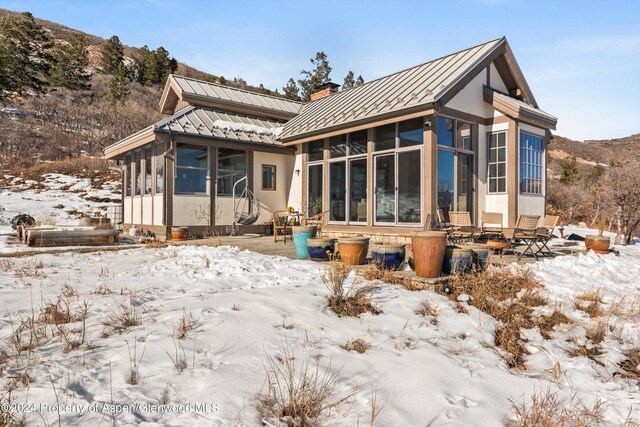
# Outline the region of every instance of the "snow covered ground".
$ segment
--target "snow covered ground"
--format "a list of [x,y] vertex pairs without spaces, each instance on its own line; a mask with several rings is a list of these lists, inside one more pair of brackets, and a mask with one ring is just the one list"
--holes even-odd
[[[12,398],[33,425],[279,425],[276,420],[261,420],[256,409],[257,396],[264,388],[268,357],[283,357],[283,346],[288,346],[297,363],[318,361],[321,371],[338,370],[337,397],[357,391],[356,396],[326,414],[319,423],[334,426],[369,425],[374,394],[379,409],[376,426],[465,425],[501,426],[514,416],[510,400],[527,401],[533,393],[549,390],[568,400],[572,396],[587,406],[601,401],[604,425],[618,426],[628,421],[640,422],[640,383],[619,375],[624,353],[640,346],[640,246],[619,247],[620,256],[587,254],[549,259],[528,266],[543,285],[549,304],[538,309],[542,313],[560,310],[575,323],[561,325],[544,340],[537,328],[522,331],[529,353],[526,371],[509,369],[494,344],[496,320],[470,305],[463,314],[448,297],[428,291],[411,292],[397,285],[368,281],[351,272],[349,282],[374,286],[373,301],[384,312],[359,318],[339,318],[325,306],[328,293],[321,279],[327,265],[241,251],[233,246],[144,248],[91,254],[40,254],[32,257],[0,258],[0,386],[13,382]],[[46,203],[63,203],[65,206],[85,206],[72,194],[55,196],[56,190],[31,194],[26,192],[0,196],[1,204],[17,211],[29,211],[17,202],[13,205],[6,202],[25,193],[29,198],[41,197],[32,210],[43,216],[58,214],[60,222],[73,220]],[[568,354],[577,345],[587,344],[586,331],[599,321],[607,321],[601,354],[594,360]],[[77,318],[58,326],[38,322],[52,312],[42,310],[59,299],[62,308],[68,303],[73,316],[79,316],[86,302],[87,314],[84,322]],[[604,315],[597,321],[574,307],[577,295],[598,291]],[[364,354],[343,349],[350,340],[361,339],[371,346]],[[119,328],[114,321],[126,311],[141,324]],[[434,317],[415,314],[425,300],[438,307]],[[591,234],[585,228],[565,227],[565,233]],[[184,317],[191,319],[182,339],[178,339]],[[137,365],[137,384],[130,384],[132,364]],[[6,389],[0,388],[0,399],[6,398]]]

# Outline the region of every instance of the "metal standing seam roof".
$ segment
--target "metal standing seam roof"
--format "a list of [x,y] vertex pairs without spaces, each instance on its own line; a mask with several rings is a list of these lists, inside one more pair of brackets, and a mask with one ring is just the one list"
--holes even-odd
[[537,115],[552,121],[557,122],[557,118],[554,116],[542,110],[530,105],[525,102],[504,94],[495,90],[492,90],[493,97],[501,102],[510,106],[516,110],[523,110],[530,113]]
[[234,130],[224,130],[217,127],[213,124],[218,120],[239,124],[259,126],[267,130],[276,129],[283,125],[280,123],[228,113],[211,110],[199,107],[191,106],[155,124],[153,128],[157,131],[171,131],[183,134],[203,136],[242,142],[262,144],[276,146],[283,146],[280,142],[276,140],[275,135],[262,134],[248,131]]
[[218,99],[223,101],[287,113],[293,115],[298,114],[303,105],[303,103],[273,96],[261,94],[240,89],[233,88],[217,84],[185,77],[176,75],[170,75],[168,79],[172,79],[184,94],[194,95]]
[[300,114],[287,122],[279,138],[284,141],[315,132],[372,118],[394,112],[430,104],[434,102],[485,57],[507,40],[502,37],[425,63],[366,83],[360,86],[330,95],[305,105]]

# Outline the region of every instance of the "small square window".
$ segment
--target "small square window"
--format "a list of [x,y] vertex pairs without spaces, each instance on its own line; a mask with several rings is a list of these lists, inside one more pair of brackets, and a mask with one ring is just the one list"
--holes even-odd
[[276,190],[276,165],[262,165],[262,190]]

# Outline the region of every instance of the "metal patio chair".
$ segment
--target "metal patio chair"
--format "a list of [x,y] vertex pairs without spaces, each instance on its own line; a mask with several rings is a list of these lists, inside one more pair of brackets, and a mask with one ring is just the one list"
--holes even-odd
[[537,231],[537,236],[536,245],[538,249],[535,253],[544,256],[552,256],[553,254],[547,244],[553,236],[553,232],[559,220],[559,216],[551,215],[546,215],[543,220],[542,225]]
[[449,234],[449,239],[453,242],[458,242],[462,240],[472,240],[476,234],[476,230],[474,230],[469,212],[459,211],[450,211],[449,214],[450,221],[453,229]]
[[516,242],[523,242],[526,246],[524,250],[516,255],[518,261],[527,253],[531,253],[537,260],[538,258],[537,254],[534,249],[537,238],[538,223],[540,219],[540,215],[520,215],[513,230],[509,232],[505,231],[505,236],[509,242],[507,247],[505,248],[505,252],[511,249],[515,254],[516,252],[514,246]]

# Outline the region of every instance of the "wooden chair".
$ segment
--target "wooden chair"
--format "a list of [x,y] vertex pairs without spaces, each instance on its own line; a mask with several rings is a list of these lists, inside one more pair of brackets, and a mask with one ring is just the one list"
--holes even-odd
[[537,236],[536,245],[538,249],[535,254],[540,254],[544,256],[549,255],[554,255],[550,249],[547,245],[548,241],[552,238],[553,234],[552,234],[559,220],[559,216],[551,215],[546,215],[543,220],[542,225],[537,231]]
[[538,258],[536,252],[532,249],[537,240],[537,235],[538,223],[540,219],[540,215],[520,215],[516,223],[516,227],[510,232],[503,233],[507,239],[509,243],[505,250],[506,251],[510,249],[515,253],[514,244],[520,241],[524,242],[527,246],[523,251],[518,254],[518,261],[528,252],[532,254],[537,259]]
[[483,211],[481,219],[481,228],[482,234],[502,234],[503,228],[503,213],[497,212],[487,212]]
[[290,216],[288,210],[278,210],[273,213],[273,229],[274,243],[276,242],[279,236],[283,236],[283,241],[286,245],[286,239],[288,234],[291,234],[294,218]]
[[475,230],[473,229],[473,225],[471,221],[470,213],[462,211],[450,211],[449,216],[452,227],[453,225],[453,230],[449,234],[449,239],[454,242],[462,240],[472,240],[475,235]]

